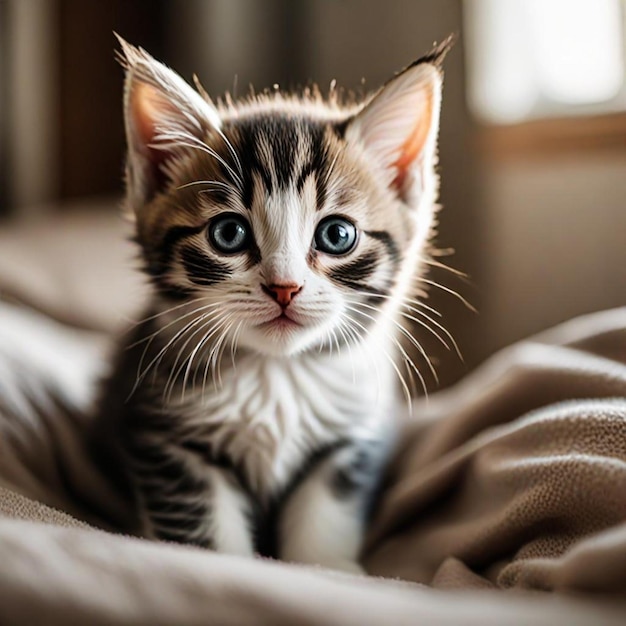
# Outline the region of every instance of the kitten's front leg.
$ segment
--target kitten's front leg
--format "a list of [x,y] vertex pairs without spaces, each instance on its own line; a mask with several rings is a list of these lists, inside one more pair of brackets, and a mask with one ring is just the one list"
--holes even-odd
[[186,453],[188,458],[161,449],[145,448],[141,451],[134,450],[132,465],[145,532],[149,537],[200,546],[224,553],[254,556],[252,518],[253,504],[233,473],[227,469],[201,461],[191,453]]
[[311,471],[288,498],[280,515],[278,534],[280,558],[286,561],[321,565],[329,568],[355,573],[364,573],[358,561],[370,505],[379,481],[382,456],[381,447],[371,442],[360,442],[350,444],[333,451]]

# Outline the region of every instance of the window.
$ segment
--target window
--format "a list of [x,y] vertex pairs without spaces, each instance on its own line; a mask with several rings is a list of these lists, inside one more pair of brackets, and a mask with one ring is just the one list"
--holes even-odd
[[534,119],[602,114],[626,111],[625,42],[625,0],[464,0],[464,11],[468,82],[468,105],[478,120],[492,124],[510,124]]

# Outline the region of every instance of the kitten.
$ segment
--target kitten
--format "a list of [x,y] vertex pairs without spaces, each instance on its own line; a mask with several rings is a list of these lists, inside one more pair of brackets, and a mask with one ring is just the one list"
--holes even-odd
[[127,204],[136,221],[136,238],[155,290],[146,315],[120,349],[100,407],[99,425],[111,427],[125,479],[132,488],[144,535],[241,555],[268,554],[287,560],[357,572],[365,520],[403,404],[398,384],[407,356],[398,338],[408,334],[399,323],[406,308],[415,311],[414,280],[422,274],[434,225],[438,180],[434,169],[442,84],[441,61],[449,46],[448,41],[398,74],[366,102],[343,105],[335,92],[325,101],[315,89],[300,96],[272,92],[213,104],[198,83],[198,92],[144,51],[121,41],[125,71],[125,116],[128,147]]

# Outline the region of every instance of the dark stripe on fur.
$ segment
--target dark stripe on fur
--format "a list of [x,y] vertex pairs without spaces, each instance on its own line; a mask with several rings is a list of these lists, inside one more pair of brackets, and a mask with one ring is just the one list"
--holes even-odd
[[316,206],[319,211],[324,205],[326,200],[327,194],[327,188],[326,177],[321,175],[321,172],[318,172],[316,179]]
[[[337,281],[344,286],[356,291],[360,291],[374,295],[381,296],[385,296],[389,295],[389,290],[377,288],[357,281],[346,280]],[[376,301],[381,301],[378,297]]]
[[395,242],[389,232],[385,231],[364,231],[366,235],[370,237],[379,241],[385,245],[388,254],[394,262],[398,261],[399,257],[399,253],[398,248]]
[[311,139],[310,152],[311,150],[311,158],[303,168],[296,182],[296,190],[301,193],[304,185],[309,176],[315,175],[316,195],[316,206],[319,211],[322,208],[326,200],[327,194],[327,182],[329,163],[327,144],[325,140],[325,127],[309,122],[306,127],[306,131]]
[[253,240],[247,252],[248,262],[248,268],[249,268],[260,263],[262,259],[262,256],[260,250],[257,245],[255,241]]
[[325,203],[327,195],[327,187],[326,176],[321,169],[317,169],[313,162],[309,162],[302,171],[296,183],[297,192],[301,193],[307,179],[311,176],[315,176],[316,196],[316,209],[318,210],[322,209]]
[[197,285],[204,286],[210,286],[223,281],[230,276],[231,271],[227,265],[214,260],[203,254],[195,248],[190,246],[184,246],[180,252],[180,258],[188,278],[192,282]]
[[367,489],[370,484],[376,481],[376,451],[365,444],[361,446],[355,445],[353,454],[347,463],[343,464],[337,464],[336,469],[331,478],[331,487],[336,496],[340,498],[345,498],[350,496],[356,492]]
[[336,268],[331,271],[329,275],[331,279],[336,281],[349,288],[366,290],[371,292],[373,290],[367,287],[367,281],[374,273],[379,262],[379,255],[375,252],[371,251],[345,265]]
[[309,161],[303,168],[298,177],[296,181],[296,189],[298,193],[302,193],[304,185],[308,178],[314,174],[315,170],[313,161]]
[[364,522],[371,516],[373,505],[382,481],[382,475],[381,466],[384,461],[386,453],[386,446],[379,441],[355,441],[350,444],[351,453],[348,459],[339,454],[330,481],[330,487],[335,496],[339,499],[358,498],[360,513]]
[[202,224],[195,226],[174,226],[167,231],[159,247],[160,251],[160,260],[163,265],[167,265],[171,260],[175,246],[182,240],[189,237],[197,234],[201,232],[206,228],[206,224]]
[[138,437],[130,446],[128,450],[131,454],[131,466],[133,475],[141,494],[141,500],[153,531],[159,539],[194,544],[209,548],[213,547],[210,537],[206,531],[207,521],[211,512],[208,502],[211,495],[211,486],[208,481],[194,476],[184,462],[167,454],[163,447],[145,443]]
[[279,558],[279,547],[280,539],[278,535],[280,515],[285,504],[297,489],[310,474],[316,468],[331,454],[346,444],[345,440],[340,440],[336,442],[319,448],[306,457],[298,469],[292,475],[289,482],[270,504],[269,509],[261,514],[257,522],[257,532],[255,538],[255,547],[260,554],[266,557]]
[[273,168],[279,188],[286,189],[290,184],[294,175],[294,166],[298,149],[298,142],[297,135],[291,127],[291,124],[285,123],[285,119],[277,116],[268,116],[264,121],[262,128],[262,133],[271,146],[271,150],[274,158]]
[[232,206],[233,202],[232,196],[234,194],[230,191],[218,186],[211,186],[210,184],[206,184],[208,188],[197,192],[201,194],[206,194],[211,200],[211,201],[221,205],[228,206]]
[[166,276],[161,275],[157,276],[151,276],[151,281],[157,288],[161,296],[173,301],[182,302],[189,299],[192,295],[192,291],[182,286],[171,284],[168,280]]
[[[327,192],[326,185],[326,177],[328,169],[328,157],[325,139],[326,125],[322,123],[302,117],[287,118],[280,115],[264,114],[233,122],[238,139],[236,148],[242,164],[243,176],[242,202],[246,207],[251,208],[254,191],[254,181],[257,176],[262,182],[268,195],[273,193],[275,187],[286,189],[294,182],[299,193],[309,176],[315,175],[317,203],[318,208],[324,204]],[[298,152],[304,148],[298,145],[298,138],[302,133],[310,139],[310,159],[299,173],[294,170]],[[261,156],[259,149],[261,143],[269,147],[271,163],[266,166],[265,155]]]
[[339,139],[345,139],[345,135],[348,127],[353,120],[355,116],[350,116],[350,117],[340,122],[333,124],[331,127],[332,130]]
[[167,274],[175,248],[180,241],[199,233],[206,228],[205,223],[197,226],[174,226],[167,231],[160,244],[152,251],[144,250],[145,263],[143,269],[149,275],[151,280],[162,296],[175,301],[183,301],[191,295],[191,291],[181,286],[173,284],[168,280]]
[[351,204],[354,200],[356,194],[352,188],[340,188],[335,194],[333,199],[336,205],[340,207]]
[[259,145],[259,136],[265,116],[256,116],[249,119],[237,121],[234,125],[237,131],[238,141],[235,147],[242,166],[243,174],[242,203],[247,209],[252,209],[252,202],[254,194],[255,178],[259,178],[262,182],[268,195],[273,193],[274,186],[271,176],[261,161],[258,149]]

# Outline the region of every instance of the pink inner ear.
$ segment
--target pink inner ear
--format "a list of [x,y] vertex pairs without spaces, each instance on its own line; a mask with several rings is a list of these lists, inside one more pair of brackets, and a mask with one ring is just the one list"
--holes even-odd
[[433,94],[424,90],[424,102],[419,115],[414,126],[405,142],[402,146],[399,156],[393,165],[397,172],[392,184],[400,193],[404,188],[407,176],[414,163],[423,152],[431,125],[433,108]]
[[138,83],[133,86],[130,96],[130,112],[132,116],[135,138],[135,147],[146,159],[147,168],[146,172],[151,192],[162,187],[165,183],[166,177],[161,168],[162,163],[168,159],[167,151],[152,148],[151,145],[154,141],[159,123],[163,116],[164,111],[169,105],[155,87],[145,83]]
[[162,116],[163,108],[167,106],[158,90],[150,85],[145,83],[138,83],[133,88],[131,92],[131,107],[132,117],[135,129],[138,136],[140,147],[144,153],[149,154],[153,161],[158,151],[150,150],[149,146],[154,140],[158,119]]

